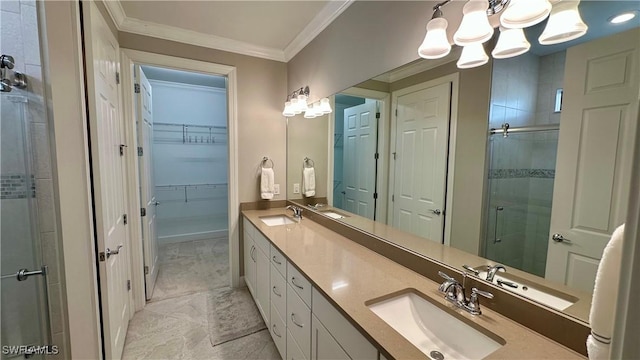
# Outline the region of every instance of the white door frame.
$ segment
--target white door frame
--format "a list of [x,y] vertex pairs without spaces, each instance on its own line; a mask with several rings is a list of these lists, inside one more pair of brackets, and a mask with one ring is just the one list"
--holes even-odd
[[[444,238],[444,245],[450,246],[451,224],[455,161],[455,155],[457,131],[458,105],[459,83],[459,73],[455,73],[432,80],[397,90],[391,93],[391,106],[393,110],[397,107],[398,97],[404,95],[414,92],[430,88],[447,83],[451,83],[450,115],[448,148],[447,157],[447,171],[445,209]],[[390,151],[396,147],[396,136],[397,116],[395,111],[391,111],[390,138]],[[395,182],[395,173],[389,172],[388,197],[388,204],[392,203],[391,199]],[[387,215],[387,224],[393,224],[393,212],[389,211]]]
[[[179,70],[194,71],[202,73],[227,77],[228,135],[229,153],[228,172],[229,205],[228,212],[230,281],[232,287],[240,286],[240,262],[238,225],[239,213],[238,170],[237,92],[236,67],[128,49],[121,49],[121,72],[122,83],[128,85],[122,86],[123,100],[123,110],[126,121],[127,143],[132,145],[137,144],[135,124],[135,109],[133,101],[133,64],[157,66]],[[141,228],[143,227],[140,216],[131,216],[130,225],[132,244],[131,248],[133,307],[136,311],[142,309],[145,304],[145,295]],[[128,179],[129,193],[129,210],[131,214],[138,214],[140,210],[139,197],[139,179],[137,151],[127,151],[127,166],[131,168],[134,175]]]
[[[387,205],[389,157],[389,121],[391,109],[391,94],[384,92],[361,88],[353,87],[340,92],[342,94],[377,100],[382,102],[382,106],[380,110],[381,117],[378,123],[378,141],[377,150],[379,154],[379,159],[376,190],[378,194],[376,209],[376,221],[385,222],[387,218],[388,205]],[[329,136],[328,157],[331,161],[331,165],[328,170],[328,183],[329,188],[327,193],[328,203],[333,206],[333,191],[334,169],[333,164],[335,140],[335,114],[332,112],[329,117]],[[331,108],[335,109],[335,96],[331,96]]]

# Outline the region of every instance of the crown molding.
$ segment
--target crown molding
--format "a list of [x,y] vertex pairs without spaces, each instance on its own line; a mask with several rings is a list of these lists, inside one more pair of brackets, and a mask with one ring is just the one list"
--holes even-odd
[[126,32],[174,41],[187,44],[236,53],[238,54],[256,57],[283,62],[287,62],[307,45],[356,0],[331,1],[324,7],[284,50],[275,48],[266,47],[218,36],[155,23],[133,18],[127,17],[120,0],[107,0],[103,2],[108,12],[119,31]]
[[356,0],[344,0],[342,1],[329,1],[328,3],[311,21],[284,49],[284,57],[287,62],[293,58],[298,53],[316,37],[340,15]]
[[278,49],[260,46],[253,44],[222,37],[214,35],[197,32],[176,27],[149,22],[133,18],[126,17],[119,27],[120,31],[169,40],[214,49],[250,56],[283,62],[285,61],[284,52]]

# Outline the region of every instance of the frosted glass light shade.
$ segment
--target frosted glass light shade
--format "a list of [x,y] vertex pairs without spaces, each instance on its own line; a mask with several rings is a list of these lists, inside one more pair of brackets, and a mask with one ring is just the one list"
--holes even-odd
[[494,28],[490,25],[487,14],[487,10],[489,5],[487,0],[469,0],[463,8],[463,12],[464,16],[459,28],[454,35],[454,41],[457,45],[464,46],[476,43],[483,43],[490,39],[494,32]]
[[432,19],[429,21],[426,27],[427,32],[423,42],[418,49],[418,53],[420,57],[428,59],[436,59],[441,58],[449,54],[451,49],[451,46],[448,41],[446,31],[448,24],[447,20],[441,17]]
[[287,101],[286,103],[285,101],[285,107],[283,112],[283,116],[288,117],[290,117],[295,116],[295,112],[292,106],[291,101]]
[[500,26],[500,35],[496,46],[492,52],[492,56],[497,59],[501,59],[513,57],[526,53],[530,49],[531,45],[526,38],[523,29],[508,29]]
[[477,43],[465,46],[464,46],[460,57],[457,63],[457,67],[463,69],[471,68],[476,67],[483,65],[487,63],[489,58],[484,49],[483,45],[480,43]]
[[578,10],[579,1],[561,1],[553,6],[550,17],[544,30],[538,40],[543,45],[551,45],[573,40],[586,34],[588,27],[583,21]]
[[307,100],[307,96],[305,95],[298,95],[297,100],[297,105],[299,113],[306,111],[308,109]]
[[332,113],[332,109],[330,105],[329,100],[328,98],[322,98],[320,102],[320,110],[322,113],[323,114],[327,114]]
[[502,14],[500,18],[501,25],[507,28],[523,28],[532,26],[543,21],[550,13],[552,6],[548,0],[511,0],[510,4],[507,7]]

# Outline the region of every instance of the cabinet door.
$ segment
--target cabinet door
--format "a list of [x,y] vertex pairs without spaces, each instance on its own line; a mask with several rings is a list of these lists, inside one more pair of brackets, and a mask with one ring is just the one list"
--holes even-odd
[[270,284],[270,262],[268,257],[262,250],[262,249],[256,246],[254,252],[254,257],[256,260],[256,276],[255,280],[256,302],[267,326],[269,326],[270,320],[270,293],[271,289]]
[[245,228],[244,237],[244,274],[245,282],[247,286],[254,298],[256,297],[255,287],[256,269],[256,262],[254,253],[256,249],[255,248],[253,241],[249,234]]
[[344,359],[346,360],[351,359],[338,343],[314,315],[312,315],[312,339],[311,360],[335,360]]

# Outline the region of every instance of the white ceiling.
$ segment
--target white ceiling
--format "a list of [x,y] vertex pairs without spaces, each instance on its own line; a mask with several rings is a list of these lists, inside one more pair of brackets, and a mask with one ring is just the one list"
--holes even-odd
[[280,61],[288,61],[305,46],[351,4],[352,0],[326,1],[309,0],[297,1],[275,1],[271,0],[247,1],[242,0],[228,1],[152,1],[106,0],[104,2],[119,30],[177,41]]

